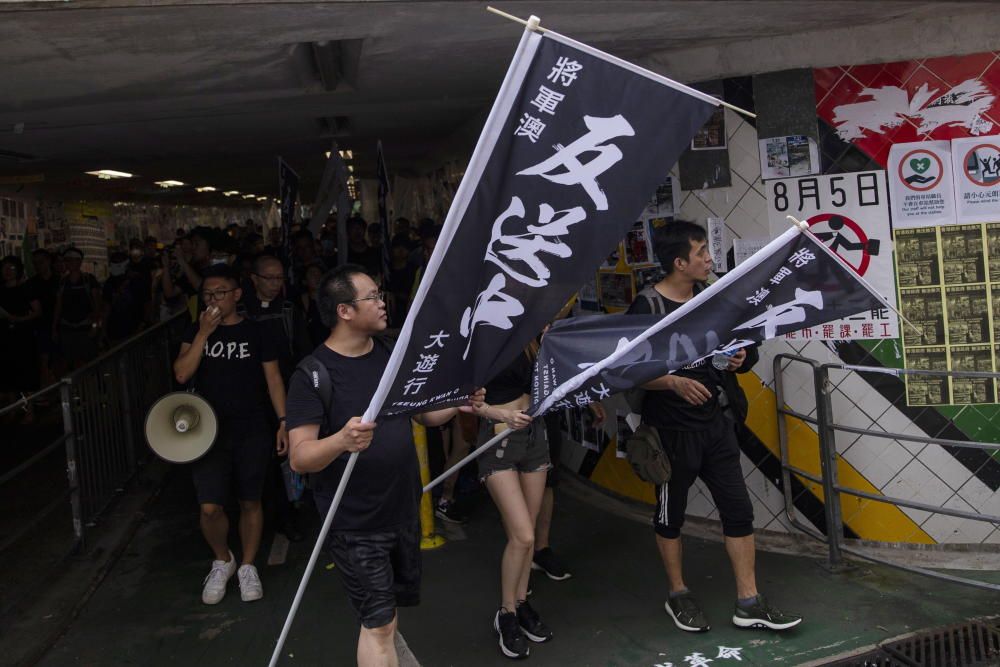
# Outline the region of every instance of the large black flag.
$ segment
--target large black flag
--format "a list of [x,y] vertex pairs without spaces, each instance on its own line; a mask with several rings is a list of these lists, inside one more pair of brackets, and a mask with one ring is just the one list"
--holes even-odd
[[[381,141],[377,141],[377,155],[376,172],[378,184],[378,192],[377,196],[379,221],[382,234],[381,273],[383,287],[387,286],[391,267],[390,258],[390,252],[391,232],[389,222],[388,198],[390,193],[388,171],[385,161]],[[393,327],[398,323],[392,323]]]
[[751,344],[883,306],[883,300],[860,281],[856,273],[811,234],[792,228],[718,281],[669,315],[622,315],[573,318],[556,323],[544,337],[535,368],[531,413],[537,415],[555,408],[583,405],[635,387],[688,365],[710,363],[714,353],[731,352]]
[[[278,157],[278,177],[279,187],[280,217],[282,233],[282,248],[286,259],[291,258],[291,248],[290,227],[295,221],[295,210],[299,188],[299,177],[296,172],[291,169],[283,159]],[[292,270],[289,261],[289,272]]]
[[525,33],[453,203],[373,405],[386,415],[413,412],[456,403],[500,372],[549,321],[619,241],[718,102],[710,97],[556,34],[529,32]]

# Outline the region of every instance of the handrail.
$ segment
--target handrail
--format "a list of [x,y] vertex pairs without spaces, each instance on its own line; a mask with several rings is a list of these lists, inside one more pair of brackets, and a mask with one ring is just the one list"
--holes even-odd
[[[836,363],[823,363],[795,354],[783,353],[775,356],[773,366],[779,439],[786,518],[795,528],[828,544],[828,562],[831,567],[839,566],[845,553],[907,571],[951,582],[1000,592],[1000,585],[942,573],[881,558],[843,543],[843,525],[840,516],[840,493],[879,502],[988,523],[1000,523],[1000,517],[943,507],[865,491],[840,485],[837,480],[837,454],[833,436],[836,430],[891,439],[976,449],[1000,449],[998,444],[945,439],[869,430],[838,424],[834,421],[830,396],[831,390],[828,373],[831,369],[855,372],[888,372],[894,375],[931,375],[954,377],[1000,378],[1000,373],[965,371],[934,371],[918,369],[888,369]],[[787,416],[795,417],[816,425],[819,438],[821,469],[819,477],[791,465],[788,458]],[[795,516],[789,478],[793,473],[823,486],[826,521],[826,536],[798,521]],[[807,364],[811,367],[817,411],[815,419],[787,407],[784,401],[782,371],[785,360]]]

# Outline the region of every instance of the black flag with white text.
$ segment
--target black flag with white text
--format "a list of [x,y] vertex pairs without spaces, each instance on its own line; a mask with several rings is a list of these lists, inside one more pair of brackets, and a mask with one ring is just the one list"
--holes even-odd
[[502,371],[583,284],[627,231],[672,166],[717,105],[716,100],[559,35],[526,31],[450,210],[387,371],[392,386],[381,388],[381,415],[420,412],[458,402]]
[[810,234],[791,229],[669,315],[621,315],[577,317],[555,323],[543,338],[534,372],[531,414],[537,415],[556,408],[581,406],[641,385],[683,367],[712,362],[712,356],[843,318],[883,307],[883,302],[860,281],[856,273]]

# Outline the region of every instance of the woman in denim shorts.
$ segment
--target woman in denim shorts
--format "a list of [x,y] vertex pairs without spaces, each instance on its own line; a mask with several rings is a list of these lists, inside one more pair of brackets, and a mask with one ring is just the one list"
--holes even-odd
[[486,405],[476,413],[483,417],[479,437],[480,445],[511,427],[515,431],[478,457],[479,477],[485,484],[501,515],[507,538],[501,564],[501,605],[494,618],[494,629],[498,633],[500,648],[505,656],[516,659],[526,657],[529,652],[527,640],[540,643],[551,639],[552,634],[526,600],[534,543],[535,525],[544,495],[547,472],[551,467],[545,428],[541,421],[536,426],[525,412],[530,403],[529,394],[533,364],[537,353],[537,344],[532,344],[486,387],[487,398],[496,404]]

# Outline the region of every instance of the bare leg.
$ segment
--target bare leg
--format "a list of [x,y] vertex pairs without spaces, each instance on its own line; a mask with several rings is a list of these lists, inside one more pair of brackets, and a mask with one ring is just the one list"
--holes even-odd
[[538,551],[549,547],[550,528],[554,506],[554,493],[552,488],[546,486],[542,499],[541,507],[536,521],[535,538],[535,550]]
[[504,470],[490,475],[485,481],[491,496],[500,512],[507,537],[507,543],[504,550],[501,563],[501,605],[510,612],[515,611],[517,601],[526,597],[526,580],[522,589],[521,583],[522,575],[529,570],[533,553],[534,535],[533,518],[524,494],[518,474],[515,470]]
[[357,660],[359,667],[398,667],[398,659],[395,647],[395,637],[398,617],[394,616],[392,621],[387,625],[376,628],[361,627],[358,643]]
[[229,526],[228,518],[222,506],[216,504],[206,503],[200,505],[200,525],[204,538],[212,550],[215,560],[229,561],[229,550],[227,542]]
[[240,501],[241,512],[239,522],[239,529],[242,547],[242,564],[253,564],[261,542],[263,522],[263,514],[260,501],[244,501]]
[[665,538],[656,534],[656,543],[667,574],[670,590],[670,592],[675,592],[683,590],[686,588],[683,578],[682,565],[682,546],[680,537],[673,539]]
[[[536,522],[539,514],[546,488],[545,483],[547,474],[545,471],[520,474],[520,484],[531,519],[533,534],[537,529]],[[526,600],[531,568],[535,548],[531,548],[525,560],[516,591],[517,595],[516,600]]]
[[725,546],[731,562],[736,580],[737,597],[741,599],[749,598],[757,595],[755,576],[755,543],[753,534],[740,538],[725,537]]

